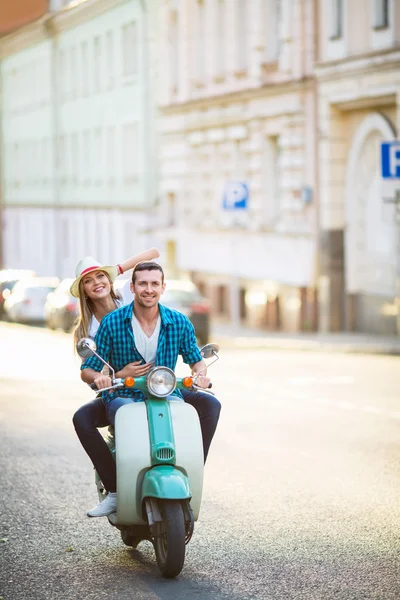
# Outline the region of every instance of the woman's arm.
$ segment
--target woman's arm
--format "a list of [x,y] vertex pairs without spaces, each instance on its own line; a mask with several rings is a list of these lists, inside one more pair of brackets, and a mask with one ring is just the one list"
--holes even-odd
[[121,274],[128,270],[133,268],[137,263],[144,261],[150,261],[155,259],[159,257],[160,253],[158,249],[154,247],[152,247],[141,252],[131,257],[118,265],[119,270],[120,274]]

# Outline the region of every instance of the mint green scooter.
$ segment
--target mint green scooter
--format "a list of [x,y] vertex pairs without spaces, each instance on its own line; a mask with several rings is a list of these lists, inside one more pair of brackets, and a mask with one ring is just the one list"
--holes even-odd
[[[131,378],[121,379],[115,378],[114,370],[97,353],[93,340],[85,338],[78,342],[77,349],[80,356],[86,358],[94,353],[110,370],[113,385],[101,391],[133,387],[142,391],[146,398],[144,402],[137,402],[122,406],[116,413],[114,431],[110,428],[107,442],[115,457],[117,468],[117,511],[108,517],[110,523],[121,531],[123,543],[134,548],[143,540],[151,541],[154,547],[158,566],[164,577],[175,578],[182,570],[185,558],[185,546],[191,539],[195,522],[199,517],[203,480],[203,449],[201,429],[196,410],[177,397],[168,398],[175,389],[198,388],[193,377],[177,378],[172,370],[166,367],[155,367],[145,376],[135,379]],[[200,350],[205,359],[213,358],[217,361],[219,347],[215,344],[208,344]],[[105,491],[97,476],[97,484],[100,501],[105,497]]]

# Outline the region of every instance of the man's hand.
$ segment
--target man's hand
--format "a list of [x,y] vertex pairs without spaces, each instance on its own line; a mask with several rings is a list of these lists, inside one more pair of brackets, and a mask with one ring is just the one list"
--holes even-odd
[[211,382],[211,379],[205,376],[201,375],[199,375],[196,382],[196,385],[201,388],[206,389],[208,388]]
[[147,374],[153,367],[155,363],[149,363],[141,364],[141,361],[137,361],[128,364],[120,371],[115,376],[123,378],[130,377],[134,377],[132,378],[143,376]]
[[101,389],[110,387],[112,385],[112,381],[110,377],[101,374],[93,380],[93,382],[99,390]]

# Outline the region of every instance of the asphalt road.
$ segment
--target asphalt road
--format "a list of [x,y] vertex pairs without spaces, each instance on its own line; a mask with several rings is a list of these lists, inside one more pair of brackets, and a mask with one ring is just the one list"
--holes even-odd
[[0,459],[0,597],[6,600],[192,600],[294,599],[299,600],[394,600],[400,598],[400,380],[399,357],[255,350],[222,350],[221,359],[212,369],[214,389],[224,406],[206,469],[202,509],[180,578],[170,581],[160,577],[152,548],[146,541],[135,551],[123,545],[118,532],[104,519],[87,519],[85,511],[96,503],[93,471],[72,429],[71,418],[74,410],[93,395],[79,380],[77,359],[73,355],[70,336],[41,329],[0,323],[0,425],[2,444]]

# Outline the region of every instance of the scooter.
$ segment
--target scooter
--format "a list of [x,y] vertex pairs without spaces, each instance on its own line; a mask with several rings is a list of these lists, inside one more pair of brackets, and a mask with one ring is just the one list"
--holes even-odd
[[[168,578],[176,577],[182,570],[185,558],[185,547],[192,537],[195,522],[199,516],[202,492],[204,462],[202,437],[198,415],[195,409],[178,397],[169,397],[175,389],[198,389],[195,377],[177,378],[171,369],[161,366],[154,367],[146,376],[136,378],[128,377],[124,379],[116,378],[113,368],[97,354],[95,342],[89,338],[84,338],[77,343],[77,352],[83,359],[95,354],[109,370],[113,384],[100,392],[128,387],[142,391],[145,397],[144,402],[133,402],[119,408],[116,414],[114,428],[109,427],[107,442],[116,460],[117,474],[117,512],[108,516],[109,522],[121,532],[122,542],[135,549],[140,541],[149,540],[154,546],[157,563],[162,575]],[[200,350],[204,359],[213,359],[209,366],[218,360],[219,345],[210,343]],[[102,483],[96,475],[96,483],[100,501],[104,499],[106,493]]]

